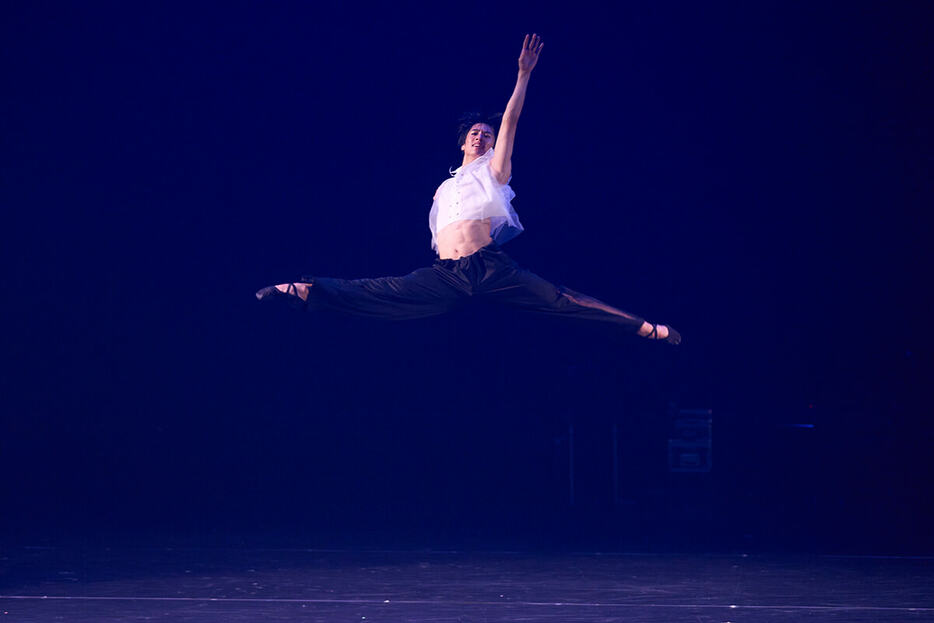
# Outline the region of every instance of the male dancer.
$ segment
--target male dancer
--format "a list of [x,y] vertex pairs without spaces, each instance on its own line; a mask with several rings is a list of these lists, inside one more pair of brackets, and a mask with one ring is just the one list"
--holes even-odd
[[462,165],[437,189],[429,217],[433,248],[439,257],[431,267],[419,269],[405,276],[350,280],[304,276],[300,282],[266,287],[256,293],[257,299],[288,298],[310,309],[329,309],[360,316],[400,319],[420,318],[447,312],[474,297],[484,297],[530,311],[612,323],[640,336],[679,345],[682,336],[670,326],[653,323],[566,288],[556,286],[519,266],[500,249],[500,245],[522,232],[523,228],[510,202],[515,195],[510,186],[512,154],[518,120],[522,109],[531,72],[536,65],[543,47],[541,38],[535,34],[525,37],[518,62],[519,70],[515,88],[503,114],[498,138],[490,124],[474,119],[462,124],[458,139],[463,155]]

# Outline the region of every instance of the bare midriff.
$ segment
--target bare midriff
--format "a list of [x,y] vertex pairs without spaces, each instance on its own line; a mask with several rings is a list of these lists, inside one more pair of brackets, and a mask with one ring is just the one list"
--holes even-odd
[[438,251],[440,259],[456,259],[470,255],[492,242],[490,218],[479,220],[467,220],[457,221],[448,225],[439,232],[437,238]]

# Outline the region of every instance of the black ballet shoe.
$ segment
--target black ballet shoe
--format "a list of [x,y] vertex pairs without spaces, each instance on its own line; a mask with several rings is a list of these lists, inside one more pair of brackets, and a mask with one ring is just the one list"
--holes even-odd
[[679,345],[682,340],[680,333],[670,326],[668,326],[668,337],[665,338],[665,341],[673,345]]
[[[679,345],[682,340],[680,333],[672,327],[666,325],[668,328],[668,336],[662,340],[673,345]],[[650,323],[652,326],[652,330],[645,337],[648,339],[659,339],[657,329],[658,325],[654,323]]]

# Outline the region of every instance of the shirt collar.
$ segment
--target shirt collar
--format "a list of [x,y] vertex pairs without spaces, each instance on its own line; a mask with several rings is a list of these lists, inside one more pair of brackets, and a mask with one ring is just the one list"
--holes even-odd
[[453,170],[448,169],[450,173],[453,176],[466,169],[475,168],[489,161],[492,157],[495,149],[491,147],[485,154],[479,157],[467,165],[463,165]]

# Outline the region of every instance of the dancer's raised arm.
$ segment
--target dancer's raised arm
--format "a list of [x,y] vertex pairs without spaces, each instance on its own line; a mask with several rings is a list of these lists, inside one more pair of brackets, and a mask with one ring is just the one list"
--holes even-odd
[[525,36],[518,62],[519,68],[517,81],[504,113],[495,145],[494,155],[490,165],[495,176],[500,183],[507,184],[511,176],[511,159],[518,120],[522,109],[531,72],[536,65],[543,46],[543,40],[536,34]]

